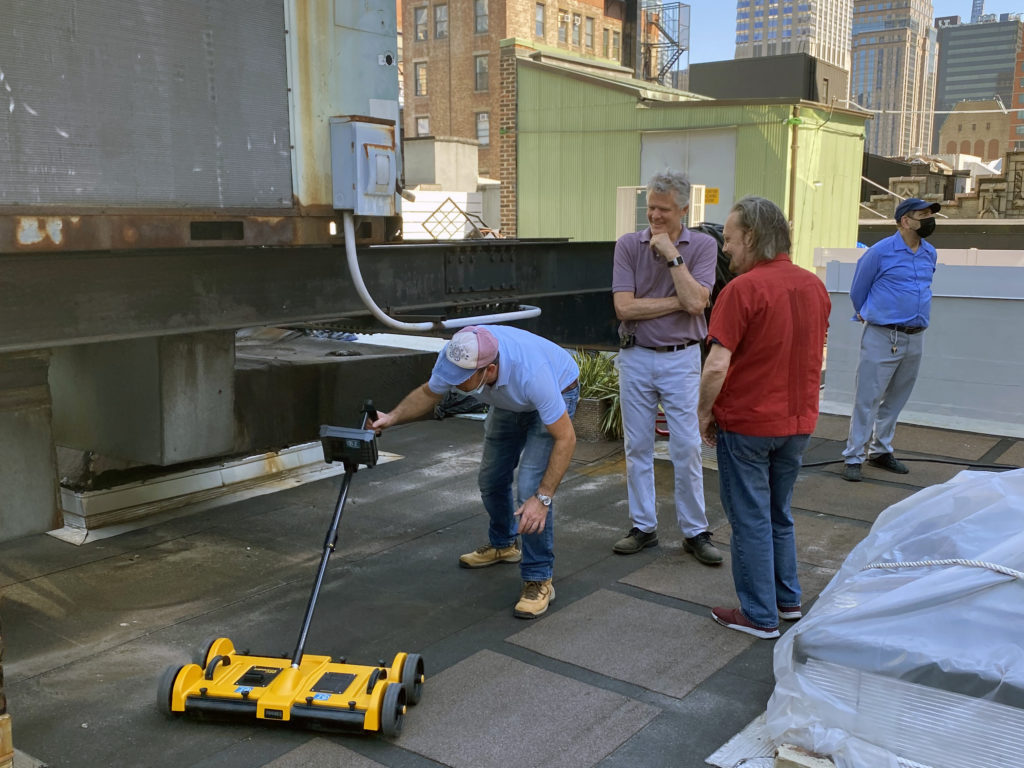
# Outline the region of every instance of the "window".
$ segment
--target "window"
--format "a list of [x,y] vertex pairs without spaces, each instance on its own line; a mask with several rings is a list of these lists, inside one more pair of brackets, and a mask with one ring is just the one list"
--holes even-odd
[[611,58],[615,59],[619,59],[620,55],[621,33],[618,31],[612,31],[612,37]]
[[478,55],[474,56],[475,70],[475,91],[484,91],[488,90],[488,55]]
[[414,9],[415,41],[424,41],[428,39],[428,7],[425,6]]
[[476,114],[476,131],[477,139],[484,147],[489,145],[489,112],[480,112]]
[[602,54],[604,58],[609,58],[610,34],[610,30],[607,28],[603,28]]
[[429,136],[429,117],[416,117],[416,136]]
[[475,0],[474,9],[475,7],[475,33],[486,33],[488,30],[488,0]]
[[448,38],[448,6],[446,5],[438,5],[434,6],[434,30],[436,39]]
[[427,66],[426,62],[416,62],[414,65],[414,91],[416,96],[427,96]]
[[572,46],[579,46],[580,42],[582,18],[580,14],[573,14],[572,37]]
[[538,3],[535,8],[535,36],[543,38],[545,34],[545,5]]
[[585,19],[584,36],[584,46],[589,50],[593,50],[594,46],[594,19],[589,17]]
[[558,43],[567,43],[568,39],[568,26],[569,16],[567,12],[559,11],[558,14]]

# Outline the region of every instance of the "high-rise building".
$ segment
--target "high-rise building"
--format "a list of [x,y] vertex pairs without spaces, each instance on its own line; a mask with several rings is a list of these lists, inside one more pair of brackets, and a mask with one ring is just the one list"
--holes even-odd
[[1015,151],[1024,151],[1024,47],[1018,51],[1015,62],[1012,103],[1005,105],[1010,107],[1010,120],[1009,124],[1010,138],[1010,150]]
[[872,0],[855,0],[853,14],[850,98],[854,105],[876,113],[866,127],[865,151],[888,157],[906,157],[931,152],[937,56],[936,31],[932,25],[933,6],[931,0],[894,0],[887,2]]
[[934,133],[936,138],[935,148],[942,152],[945,148],[938,147],[938,135],[944,121],[950,117],[945,113],[953,110],[958,103],[964,101],[992,100],[997,96],[1007,108],[1013,103],[1015,63],[1024,39],[1024,27],[1018,14],[1004,14],[1000,16],[981,16],[978,23],[962,24],[959,17],[944,17],[936,20],[939,49],[935,103]]
[[845,70],[850,71],[850,43],[852,10],[855,0],[737,0],[737,9],[735,59],[797,53],[807,53],[816,58]]
[[[451,137],[479,140],[479,174],[498,176],[499,166],[497,131],[502,88],[499,41],[511,38],[525,40],[535,45],[568,51],[621,74],[621,64],[635,36],[635,24],[625,23],[628,2],[620,0],[403,0],[403,21],[404,135]],[[634,29],[625,40],[624,27]]]

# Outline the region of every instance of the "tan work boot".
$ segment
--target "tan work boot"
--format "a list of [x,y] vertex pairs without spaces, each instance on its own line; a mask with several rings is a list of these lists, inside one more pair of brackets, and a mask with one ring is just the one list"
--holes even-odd
[[500,563],[517,563],[521,561],[522,554],[517,542],[513,542],[509,547],[497,548],[489,544],[481,547],[472,552],[459,556],[459,566],[465,568],[481,568]]
[[514,608],[514,615],[520,618],[531,619],[539,617],[547,610],[549,603],[555,599],[555,591],[551,579],[543,581],[524,581],[520,598]]

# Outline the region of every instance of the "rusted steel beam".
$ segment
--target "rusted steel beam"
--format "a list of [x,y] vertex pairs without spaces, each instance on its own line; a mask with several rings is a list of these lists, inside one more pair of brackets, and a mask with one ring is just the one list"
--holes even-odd
[[[25,252],[0,254],[0,352],[23,350],[119,339],[275,324],[288,325],[368,315],[349,278],[344,247],[316,246],[241,247],[234,246],[139,250]],[[358,250],[363,279],[378,305],[395,316],[410,313],[450,315],[469,305],[508,302],[541,303],[564,298],[572,303],[587,295],[610,297],[612,244],[556,241],[489,240],[362,247]],[[583,324],[612,322],[605,316],[579,319]],[[572,309],[554,311],[571,322]],[[610,298],[607,309],[601,304],[600,314],[610,313]],[[580,304],[575,311],[594,312]]]
[[[43,253],[211,247],[328,245],[344,243],[340,216],[329,210],[314,212],[308,209],[299,214],[295,210],[273,211],[246,210],[177,212],[129,210],[58,213],[44,208],[12,212],[10,208],[0,208],[0,255],[27,253]],[[357,241],[369,243],[383,243],[394,239],[400,224],[400,218],[356,219]]]

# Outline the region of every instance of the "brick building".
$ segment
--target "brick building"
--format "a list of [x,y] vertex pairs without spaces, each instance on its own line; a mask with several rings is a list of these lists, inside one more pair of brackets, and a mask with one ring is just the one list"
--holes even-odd
[[1001,106],[1001,102],[994,100],[977,100],[958,102],[942,124],[938,144],[940,151],[947,154],[964,154],[977,156],[984,161],[992,161],[1003,157],[1006,152],[1014,149],[1010,140],[1010,115]]
[[498,140],[503,83],[499,65],[501,40],[515,38],[552,49],[566,51],[600,65],[618,65],[623,55],[623,20],[627,9],[625,0],[402,0],[404,114],[403,134],[408,137],[439,136],[479,140],[479,171],[482,176],[499,176]]

